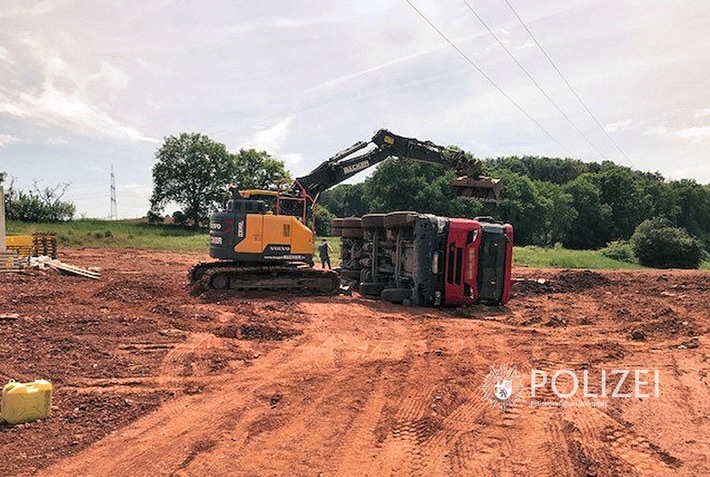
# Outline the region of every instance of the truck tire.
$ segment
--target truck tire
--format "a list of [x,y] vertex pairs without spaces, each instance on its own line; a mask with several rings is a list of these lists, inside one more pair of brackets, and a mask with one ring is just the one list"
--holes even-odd
[[362,239],[363,237],[363,229],[361,228],[342,228],[341,231],[341,235],[342,237],[351,238]]
[[382,300],[392,303],[402,303],[406,300],[410,300],[412,296],[412,290],[409,288],[386,288],[388,289],[383,289],[380,296]]
[[370,282],[362,282],[359,287],[359,291],[362,295],[373,296],[379,296],[383,290],[385,284]]
[[342,232],[342,228],[338,227],[332,227],[331,230],[331,235],[337,237],[341,236]]
[[361,222],[363,228],[368,228],[373,229],[380,228],[384,227],[384,222],[383,220],[386,214],[367,214],[362,217]]
[[340,271],[340,275],[346,278],[358,281],[359,283],[360,275],[360,270],[344,269]]
[[342,228],[360,228],[362,227],[362,223],[361,218],[355,217],[348,217],[350,218],[346,218],[342,219]]
[[397,212],[393,212],[385,215],[383,219],[383,223],[385,228],[393,228],[406,226],[412,224],[417,218],[419,214],[417,212],[409,211],[399,211]]
[[343,224],[342,225],[343,219],[341,218],[336,218],[331,220],[331,227],[336,228],[342,228]]

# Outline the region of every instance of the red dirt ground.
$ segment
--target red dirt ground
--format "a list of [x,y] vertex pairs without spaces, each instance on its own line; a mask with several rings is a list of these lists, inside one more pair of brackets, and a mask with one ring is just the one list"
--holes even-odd
[[[547,278],[547,282],[524,281],[514,286],[515,295],[507,307],[475,307],[447,310],[400,307],[358,297],[249,297],[218,294],[191,298],[185,285],[188,266],[206,257],[196,254],[122,250],[67,250],[58,258],[77,265],[102,267],[104,276],[99,281],[48,273],[0,275],[0,381],[48,379],[56,385],[52,416],[45,421],[14,426],[0,424],[0,474],[58,476],[326,475],[641,476],[710,476],[710,387],[707,332],[710,325],[710,273],[661,271],[605,272],[516,269],[516,278]],[[517,365],[527,386],[531,369],[588,371],[591,377],[612,369],[659,369],[661,397],[607,399],[603,407],[534,407],[525,394],[523,402],[503,413],[483,399],[481,385],[490,365]],[[560,401],[546,387],[536,399],[547,402]]]

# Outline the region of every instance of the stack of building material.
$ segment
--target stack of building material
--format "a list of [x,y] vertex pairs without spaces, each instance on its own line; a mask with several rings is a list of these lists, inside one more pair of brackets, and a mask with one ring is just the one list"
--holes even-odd
[[33,247],[32,256],[49,256],[55,260],[57,256],[57,241],[56,234],[50,233],[34,233],[32,237]]
[[99,279],[101,274],[96,270],[87,269],[67,264],[56,259],[53,259],[48,256],[41,256],[39,257],[32,257],[30,260],[30,267],[42,269],[49,267],[64,272],[89,278],[94,279]]
[[33,255],[34,250],[33,237],[29,235],[8,235],[6,238],[6,247],[7,251],[16,253],[20,257],[29,257]]
[[0,252],[0,272],[13,272],[20,271],[27,263],[26,259],[21,259],[15,251],[9,251],[7,252]]
[[54,259],[57,255],[57,242],[56,235],[52,233],[35,233],[31,235],[8,235],[6,238],[6,245],[7,251],[17,252],[20,257],[26,257],[49,256]]

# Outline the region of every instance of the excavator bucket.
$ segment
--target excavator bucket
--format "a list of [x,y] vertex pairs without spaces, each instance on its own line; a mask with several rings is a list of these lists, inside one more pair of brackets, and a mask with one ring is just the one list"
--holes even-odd
[[475,199],[484,202],[497,202],[501,198],[503,186],[500,180],[485,176],[470,177],[468,176],[462,176],[452,181],[452,186],[456,197],[461,198]]

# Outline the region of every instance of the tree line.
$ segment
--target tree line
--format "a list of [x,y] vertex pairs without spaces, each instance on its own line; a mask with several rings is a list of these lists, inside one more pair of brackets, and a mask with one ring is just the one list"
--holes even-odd
[[586,163],[578,160],[528,156],[522,157],[514,156],[483,160],[485,174],[502,179],[504,186],[504,198],[496,204],[465,201],[453,198],[450,182],[455,175],[430,165],[405,161],[388,161],[382,164],[362,184],[340,185],[322,195],[320,205],[336,216],[358,216],[366,213],[408,210],[451,216],[471,217],[488,215],[515,225],[516,244],[550,246],[558,243],[572,249],[599,249],[614,241],[629,240],[639,225],[648,219],[661,218],[673,225],[684,229],[710,250],[710,185],[702,185],[690,179],[668,181],[659,173],[642,172],[607,161],[600,163]]
[[[382,162],[363,183],[337,186],[321,195],[316,212],[316,233],[328,236],[330,220],[335,217],[359,216],[369,213],[409,210],[454,217],[491,216],[514,225],[516,244],[550,247],[558,244],[573,249],[598,249],[613,245],[607,252],[621,259],[630,252],[632,245],[640,250],[635,257],[645,256],[641,244],[653,243],[660,262],[667,251],[683,251],[683,260],[698,262],[703,249],[710,249],[710,185],[702,185],[693,180],[667,180],[659,173],[644,172],[610,162],[589,163],[578,160],[531,156],[483,159],[483,173],[502,180],[504,187],[503,199],[494,204],[455,199],[451,185],[455,173],[429,164],[411,161],[393,160]],[[242,149],[233,155],[224,145],[213,141],[204,135],[194,133],[168,137],[156,152],[153,170],[153,192],[149,217],[158,218],[167,203],[176,203],[181,209],[173,215],[177,222],[197,226],[206,224],[210,213],[223,205],[225,184],[233,183],[239,188],[277,189],[281,181],[289,176],[284,164],[264,151]],[[672,244],[660,243],[652,236],[654,232],[662,237],[672,237]],[[627,243],[638,230],[642,233],[631,244]],[[644,261],[650,265],[654,258],[646,257]]]
[[0,173],[0,184],[4,189],[4,196],[5,214],[7,219],[28,222],[59,222],[72,220],[76,212],[76,206],[71,202],[62,199],[70,186],[70,183],[60,183],[50,187],[41,187],[37,181],[33,181],[33,190],[26,191],[19,189],[15,184],[15,179],[11,178],[9,183],[5,183],[5,173]]

